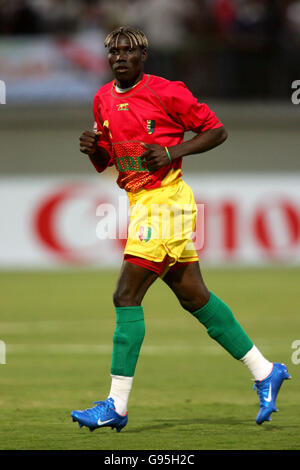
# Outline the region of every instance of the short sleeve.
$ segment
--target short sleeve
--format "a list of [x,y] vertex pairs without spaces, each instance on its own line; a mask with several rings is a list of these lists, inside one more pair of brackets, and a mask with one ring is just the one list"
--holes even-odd
[[95,95],[93,107],[94,121],[94,129],[93,127],[94,132],[101,132],[97,142],[97,146],[103,148],[109,154],[109,159],[104,160],[101,166],[92,162],[98,172],[102,172],[108,167],[113,165],[112,148],[111,142],[108,133],[108,129],[102,125],[99,109],[99,96]]
[[175,121],[181,124],[185,131],[192,131],[198,133],[211,129],[222,127],[223,125],[206,103],[200,103],[183,82],[171,82],[170,86],[168,90],[166,105],[168,111]]

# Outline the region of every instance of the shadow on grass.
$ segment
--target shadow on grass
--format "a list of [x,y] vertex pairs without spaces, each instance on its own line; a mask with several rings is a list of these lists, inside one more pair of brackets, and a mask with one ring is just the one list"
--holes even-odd
[[254,420],[248,419],[244,419],[242,420],[234,418],[218,418],[213,417],[209,418],[204,418],[182,419],[155,419],[154,424],[150,424],[133,428],[135,429],[126,429],[126,433],[139,433],[144,431],[155,430],[159,430],[181,426],[186,427],[193,425],[193,428],[184,430],[186,431],[195,432],[195,425],[203,426],[206,425],[220,425],[229,426],[244,425],[257,426]]

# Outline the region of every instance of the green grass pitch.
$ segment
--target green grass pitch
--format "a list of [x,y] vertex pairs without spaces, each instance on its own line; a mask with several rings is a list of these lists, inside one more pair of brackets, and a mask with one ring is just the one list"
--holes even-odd
[[6,364],[0,364],[0,402],[1,408],[0,449],[98,450],[169,450],[254,449],[277,450],[300,449],[300,366],[292,362],[292,342],[300,339],[300,268],[277,268],[273,269],[203,269],[204,277],[209,288],[227,302],[253,341],[271,361],[287,363],[292,380],[284,382],[277,401],[280,413],[273,413],[271,422],[256,426],[255,419],[258,409],[258,397],[252,389],[253,383],[249,372],[241,363],[233,359],[208,337],[203,327],[190,315],[182,310],[172,292],[159,280],[151,287],[143,302],[146,321],[146,335],[138,365],[129,404],[129,417],[128,424],[120,434],[107,428],[92,433],[72,422],[70,414],[73,409],[91,407],[93,401],[105,399],[110,388],[110,367],[114,314],[112,295],[119,272],[114,271],[0,272],[1,291],[0,304],[0,339],[6,343]]

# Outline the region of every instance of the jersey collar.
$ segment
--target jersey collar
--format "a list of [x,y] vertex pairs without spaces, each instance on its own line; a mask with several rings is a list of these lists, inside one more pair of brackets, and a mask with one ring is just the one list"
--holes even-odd
[[128,90],[124,92],[121,93],[117,92],[116,87],[116,82],[114,79],[112,86],[111,92],[113,96],[120,98],[126,97],[130,96],[138,91],[144,86],[145,86],[149,79],[149,75],[147,74],[143,74],[143,76],[141,80]]

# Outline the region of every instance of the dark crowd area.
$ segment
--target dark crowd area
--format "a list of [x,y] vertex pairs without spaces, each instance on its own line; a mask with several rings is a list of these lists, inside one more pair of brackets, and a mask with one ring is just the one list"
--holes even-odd
[[251,98],[264,99],[283,98],[290,94],[291,84],[294,80],[300,79],[300,0],[124,0],[0,0],[0,38],[47,35],[71,35],[90,30],[102,30],[104,35],[116,27],[125,24],[138,27],[144,31],[148,37],[150,48],[146,71],[166,78],[182,80],[203,95],[224,99],[238,99]]

